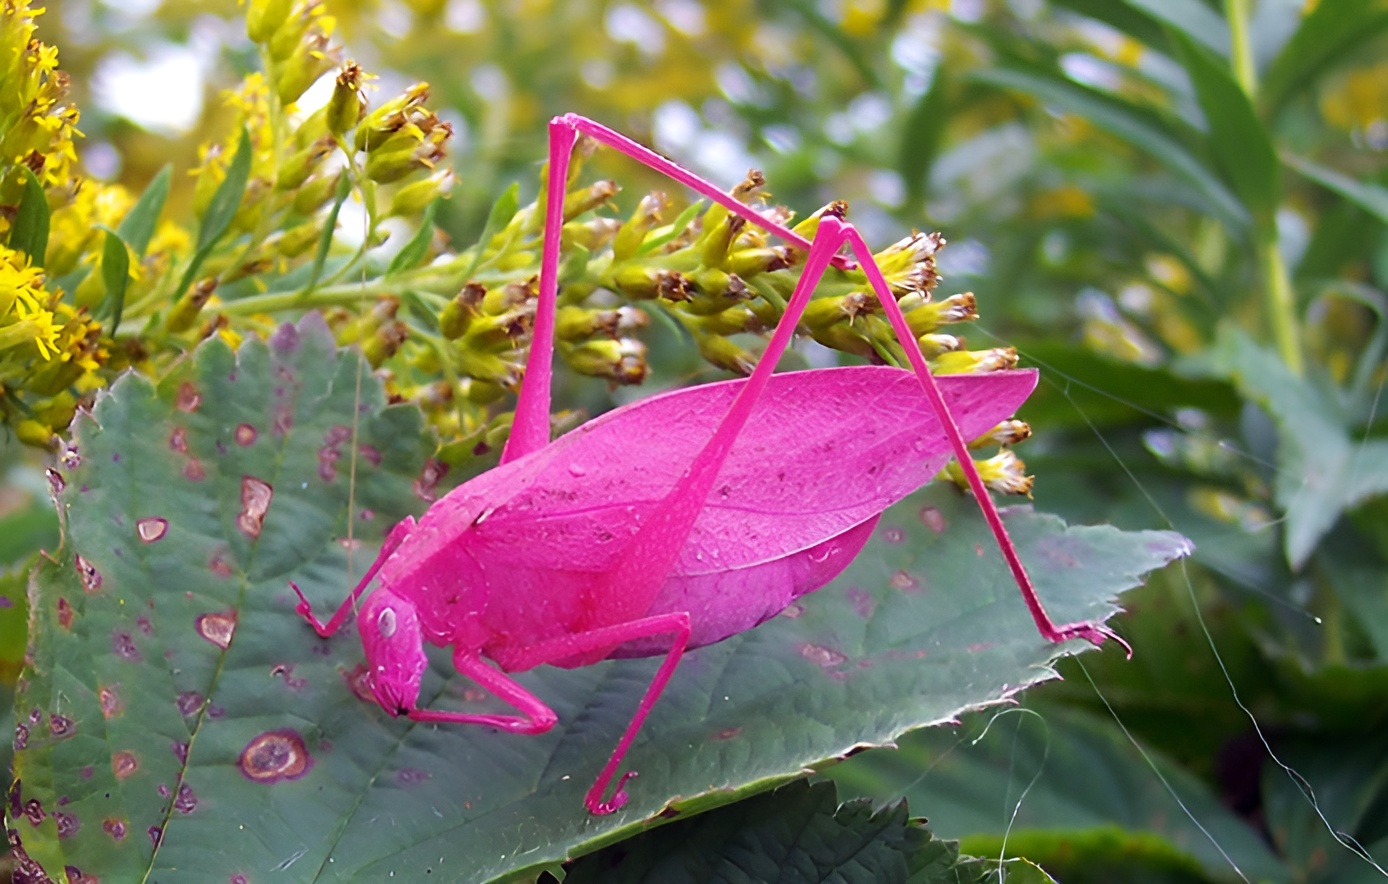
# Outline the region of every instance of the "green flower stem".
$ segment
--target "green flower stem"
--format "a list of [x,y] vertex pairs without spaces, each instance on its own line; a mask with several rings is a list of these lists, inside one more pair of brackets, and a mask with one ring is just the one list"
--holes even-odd
[[[1269,230],[1260,232],[1257,246],[1264,298],[1264,309],[1280,354],[1289,368],[1298,375],[1304,371],[1296,311],[1296,301],[1274,222]],[[1232,74],[1251,102],[1257,98],[1257,74],[1252,51],[1248,25],[1249,7],[1248,0],[1225,0],[1225,11],[1230,30]]]
[[1295,299],[1288,270],[1274,231],[1269,240],[1260,246],[1260,261],[1262,268],[1266,306],[1279,352],[1289,369],[1299,376],[1304,368],[1300,344]]
[[1256,98],[1257,76],[1249,37],[1248,20],[1248,0],[1225,0],[1225,10],[1231,34],[1231,59],[1232,71],[1236,81],[1250,99]]

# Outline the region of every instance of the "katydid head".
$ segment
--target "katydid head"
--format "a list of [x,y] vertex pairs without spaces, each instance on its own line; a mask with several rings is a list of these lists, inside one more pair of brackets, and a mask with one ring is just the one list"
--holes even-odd
[[428,664],[422,646],[422,636],[417,612],[413,603],[383,585],[366,598],[358,615],[358,625],[369,670],[369,683],[376,699],[383,709],[394,717],[416,709],[423,673]]

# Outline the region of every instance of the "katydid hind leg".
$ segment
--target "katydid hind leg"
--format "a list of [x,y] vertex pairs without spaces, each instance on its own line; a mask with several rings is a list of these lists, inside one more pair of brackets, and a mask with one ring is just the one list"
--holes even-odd
[[[1006,529],[996,506],[969,453],[967,444],[930,370],[920,347],[864,239],[852,225],[842,224],[844,239],[857,256],[917,377],[949,440],[950,444],[998,546],[1004,557],[1040,633],[1048,641],[1059,642],[1080,637],[1097,645],[1111,637],[1127,648],[1123,640],[1101,624],[1087,622],[1056,624],[1046,611]],[[825,219],[825,223],[837,226],[840,222],[836,219]]]
[[299,598],[295,611],[310,624],[320,637],[326,638],[336,633],[356,607],[359,599],[383,564],[400,545],[417,524],[412,516],[407,516],[390,530],[377,557],[355,587],[339,606],[326,625],[322,623],[313,615],[311,605],[297,584],[291,581],[289,585]]
[[[587,655],[594,652],[605,654],[608,648],[633,640],[664,634],[673,637],[662,662],[611,755],[585,797],[585,805],[594,815],[614,812],[626,803],[625,783],[637,773],[629,770],[620,777],[610,800],[603,797],[637,733],[674,672],[686,648],[691,631],[689,615],[685,612],[671,612],[562,636],[529,645],[488,650],[507,671],[523,671],[545,663],[587,665]],[[520,717],[421,709],[412,706],[405,711],[415,721],[482,724],[517,733],[533,734],[548,731],[558,719],[552,709],[508,675],[485,662],[475,650],[454,649],[454,664],[458,671],[521,713]]]

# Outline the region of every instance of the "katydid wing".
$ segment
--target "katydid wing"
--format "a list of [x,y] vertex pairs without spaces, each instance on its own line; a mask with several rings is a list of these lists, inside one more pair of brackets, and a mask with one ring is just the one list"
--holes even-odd
[[[625,772],[609,801],[603,797],[628,747],[687,647],[711,643],[756,625],[833,578],[859,552],[882,510],[929,480],[952,454],[959,457],[1044,637],[1103,640],[1107,632],[1091,623],[1055,627],[1042,610],[964,444],[1012,414],[1036,383],[1033,371],[950,378],[941,392],[861,235],[834,215],[824,216],[811,244],[668,161],[594,122],[570,115],[552,120],[544,253],[530,362],[502,466],[453,490],[416,523],[409,519],[394,528],[375,563],[328,623],[319,624],[303,596],[297,610],[324,636],[336,632],[373,578],[380,584],[361,607],[359,622],[373,692],[385,711],[417,720],[477,723],[532,734],[552,728],[556,715],[506,674],[546,663],[567,667],[587,665],[610,656],[666,655],[621,740],[584,801],[593,813],[610,813],[625,804]],[[580,130],[692,186],[741,216],[809,250],[803,274],[759,365],[748,379],[671,392],[612,412],[551,444],[548,413],[560,226],[569,155]],[[831,262],[852,266],[836,254],[845,243],[856,253],[915,371],[868,366],[772,375],[819,278]],[[418,709],[424,641],[453,648],[454,667],[518,710],[519,717]]]

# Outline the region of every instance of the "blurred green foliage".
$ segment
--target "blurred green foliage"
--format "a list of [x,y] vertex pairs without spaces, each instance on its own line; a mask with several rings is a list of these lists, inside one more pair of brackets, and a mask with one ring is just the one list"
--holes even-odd
[[[947,292],[976,289],[988,321],[970,343],[1011,344],[1043,372],[1043,388],[1021,414],[1039,431],[1028,452],[1038,507],[1075,520],[1178,529],[1197,543],[1195,560],[1134,596],[1122,628],[1135,647],[1131,662],[1114,652],[1025,699],[1040,719],[972,746],[987,720],[967,722],[958,740],[933,734],[895,755],[871,752],[840,770],[840,789],[898,798],[971,853],[1020,852],[1065,879],[1229,880],[1346,881],[1377,874],[1331,831],[1388,857],[1388,763],[1379,749],[1388,730],[1388,536],[1384,532],[1388,458],[1382,443],[1388,202],[1388,6],[1380,0],[1093,0],[924,2],[492,3],[414,0],[402,3],[332,3],[338,35],[391,96],[416,79],[434,84],[429,105],[454,126],[450,161],[459,178],[434,219],[455,243],[476,242],[499,195],[519,180],[521,205],[534,195],[547,117],[574,110],[642,139],[730,185],[749,164],[764,169],[777,201],[804,207],[846,197],[870,242],[889,243],[910,227],[941,229],[953,243],[939,258]],[[62,0],[41,20],[43,40],[60,47],[85,135],[79,149],[136,195],[172,160],[167,215],[188,216],[200,146],[236,134],[217,95],[258,66],[233,4],[170,2],[136,15],[103,3]],[[197,46],[204,108],[186,130],[154,132],[112,109],[112,60],[149,57]],[[1041,766],[1031,794],[1065,797],[1082,770],[1095,776],[1092,802],[1043,801],[1033,816],[1021,791],[1035,772],[1021,736],[1065,762]],[[628,213],[656,180],[605,151],[587,169],[623,182],[616,202]],[[655,327],[657,378],[688,377],[699,370],[685,339]],[[6,496],[2,517],[43,511],[39,482]],[[966,802],[941,779],[945,761],[981,771]],[[1184,813],[1168,791],[1149,786],[1160,771],[1219,847],[1173,819]],[[608,399],[602,384],[577,384],[562,401],[594,408]],[[1326,818],[1269,754],[1268,745],[1305,776]]]

